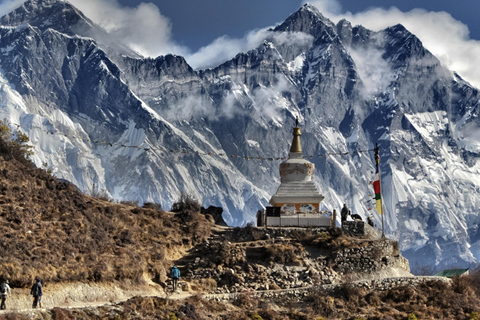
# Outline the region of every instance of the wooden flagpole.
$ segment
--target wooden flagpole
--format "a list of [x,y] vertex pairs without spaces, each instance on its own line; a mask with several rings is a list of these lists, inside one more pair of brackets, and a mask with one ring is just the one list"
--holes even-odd
[[381,205],[382,229],[382,238],[385,238],[384,225],[384,215],[383,200],[381,184],[381,180],[380,167],[379,162],[380,164],[379,150],[378,143],[376,143],[376,147],[374,149],[375,157],[375,161],[379,178],[379,184]]

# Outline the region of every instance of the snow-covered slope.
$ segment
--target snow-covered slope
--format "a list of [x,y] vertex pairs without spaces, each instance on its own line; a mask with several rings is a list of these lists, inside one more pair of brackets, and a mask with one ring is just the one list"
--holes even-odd
[[[28,134],[36,148],[34,159],[39,166],[47,166],[59,177],[70,180],[87,192],[95,188],[106,191],[117,200],[153,201],[169,207],[182,191],[199,199],[204,205],[223,206],[226,222],[237,225],[253,220],[257,210],[263,207],[279,185],[278,165],[289,150],[295,118],[300,118],[304,154],[316,165],[315,182],[325,197],[324,208],[332,210],[345,203],[363,217],[373,213],[370,181],[373,175],[373,155],[371,150],[378,142],[380,149],[386,233],[399,240],[401,249],[413,264],[434,264],[438,267],[468,265],[480,259],[480,237],[478,233],[480,194],[479,92],[459,76],[445,69],[414,35],[399,24],[376,33],[344,20],[335,25],[311,5],[305,5],[268,33],[260,46],[212,69],[194,71],[183,57],[172,55],[145,59],[125,48],[66,2],[53,0],[29,0],[22,7],[0,19],[0,82],[2,90],[1,114]],[[375,215],[376,224],[381,225],[379,216]]]

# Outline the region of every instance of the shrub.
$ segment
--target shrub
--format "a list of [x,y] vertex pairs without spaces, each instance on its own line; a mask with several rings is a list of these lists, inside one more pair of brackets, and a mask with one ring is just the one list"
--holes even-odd
[[266,261],[281,263],[290,263],[298,260],[295,247],[289,244],[273,244],[265,246],[266,253],[265,255]]
[[467,276],[470,282],[472,288],[479,297],[480,295],[480,266],[478,266],[471,270],[470,272],[468,276]]
[[148,208],[150,209],[163,211],[162,205],[157,203],[147,202],[146,201],[143,205],[143,208]]
[[137,207],[138,205],[138,201],[128,200],[124,200],[120,202],[121,204],[131,206]]
[[253,320],[263,320],[263,318],[256,312],[249,317]]
[[418,320],[416,316],[414,315],[416,314],[411,313],[409,314],[408,315],[407,319],[410,320]]
[[257,307],[258,305],[259,300],[254,296],[252,292],[245,292],[238,294],[234,300],[233,299],[233,304],[236,306],[241,307],[245,309],[253,309]]
[[479,320],[479,313],[476,311],[472,311],[469,316],[469,320]]
[[180,196],[179,200],[172,205],[171,211],[176,213],[185,212],[200,212],[202,206],[198,203],[199,202],[189,195],[183,192],[180,195]]
[[108,191],[105,189],[100,190],[97,184],[93,184],[92,188],[91,189],[88,193],[93,197],[98,199],[107,200],[108,202],[109,198]]
[[178,318],[174,312],[170,312],[169,316],[169,320],[178,320]]
[[467,294],[471,293],[472,289],[471,285],[470,280],[468,277],[460,276],[453,276],[452,279],[452,288],[456,293],[463,294]]
[[316,287],[309,291],[309,292],[305,298],[305,300],[317,314],[322,314],[331,317],[337,315],[337,311],[334,302],[334,298],[328,295],[325,289],[321,287]]
[[18,131],[13,131],[10,128],[10,123],[5,119],[0,121],[0,155],[4,156],[6,160],[14,159],[24,164],[31,163],[29,159],[32,154],[33,156],[32,146],[28,145],[29,139],[27,135]]
[[421,265],[417,262],[415,262],[415,263],[411,268],[411,273],[417,276],[428,276],[432,275],[436,273],[436,270],[434,266],[428,265]]

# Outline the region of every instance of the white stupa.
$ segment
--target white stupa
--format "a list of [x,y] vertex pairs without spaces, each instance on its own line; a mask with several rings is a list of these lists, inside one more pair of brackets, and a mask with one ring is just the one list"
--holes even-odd
[[298,125],[298,119],[297,117],[296,125],[293,129],[293,139],[288,159],[280,164],[280,170],[281,184],[278,189],[269,202],[272,207],[280,207],[280,214],[309,213],[318,212],[320,204],[324,198],[319,192],[313,182],[313,176],[315,168],[314,164],[303,158],[302,148],[300,139],[301,131]]

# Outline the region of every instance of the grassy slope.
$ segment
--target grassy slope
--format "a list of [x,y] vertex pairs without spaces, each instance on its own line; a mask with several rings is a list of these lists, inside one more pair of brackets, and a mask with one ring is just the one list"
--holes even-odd
[[185,250],[200,242],[209,235],[212,222],[197,212],[190,211],[175,214],[153,209],[117,204],[84,195],[74,186],[68,183],[59,181],[41,169],[28,162],[11,159],[7,160],[0,156],[0,257],[0,275],[9,279],[13,286],[28,286],[37,275],[46,281],[104,281],[128,279],[140,280],[144,274],[161,281],[165,279],[170,262],[168,258],[178,256],[177,250]]

